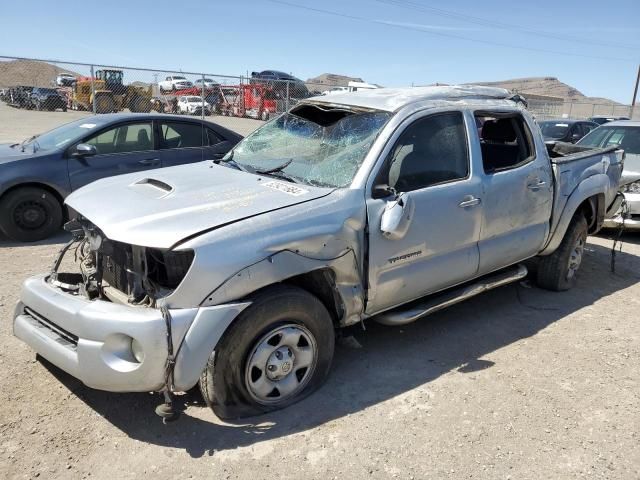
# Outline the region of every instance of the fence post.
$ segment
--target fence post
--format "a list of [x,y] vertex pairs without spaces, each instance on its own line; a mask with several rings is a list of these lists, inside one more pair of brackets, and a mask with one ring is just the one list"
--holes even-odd
[[92,107],[94,115],[96,114],[96,97],[95,92],[94,71],[94,67],[92,64],[90,67],[91,84],[92,102]]
[[201,119],[203,119],[204,120],[206,104],[205,103],[205,76],[203,73],[201,77],[202,78],[201,95],[202,108],[201,115]]
[[289,109],[290,101],[290,97],[289,80],[286,80],[286,109],[284,110],[288,111]]

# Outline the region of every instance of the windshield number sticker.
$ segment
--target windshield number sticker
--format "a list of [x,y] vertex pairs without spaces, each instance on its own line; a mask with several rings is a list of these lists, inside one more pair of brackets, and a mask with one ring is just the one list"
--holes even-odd
[[79,126],[80,128],[91,129],[95,128],[96,126],[96,124],[92,123],[84,123]]
[[308,193],[308,191],[295,185],[289,183],[285,183],[277,181],[270,181],[261,184],[264,186],[294,196],[299,196]]

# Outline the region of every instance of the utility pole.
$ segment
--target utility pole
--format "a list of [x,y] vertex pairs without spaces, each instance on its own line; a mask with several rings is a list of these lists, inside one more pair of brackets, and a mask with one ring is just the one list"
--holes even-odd
[[629,114],[630,119],[633,119],[633,117],[635,106],[640,80],[640,65],[639,63],[636,81],[630,110],[630,116]]

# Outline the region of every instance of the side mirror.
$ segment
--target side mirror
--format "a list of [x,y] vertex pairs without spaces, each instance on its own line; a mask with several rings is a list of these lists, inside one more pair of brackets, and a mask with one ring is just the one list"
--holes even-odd
[[372,198],[377,199],[385,198],[391,196],[395,198],[397,194],[396,190],[392,187],[386,184],[378,184],[373,187],[372,194]]
[[88,144],[81,143],[76,146],[76,151],[71,156],[78,157],[84,157],[96,155],[98,153],[96,147]]
[[581,139],[583,137],[580,134],[576,133],[575,133],[571,135],[572,142],[575,142]]
[[402,193],[392,200],[387,201],[384,211],[382,215],[380,229],[385,238],[393,240],[403,238],[407,232],[412,220],[415,206],[410,195],[406,193]]

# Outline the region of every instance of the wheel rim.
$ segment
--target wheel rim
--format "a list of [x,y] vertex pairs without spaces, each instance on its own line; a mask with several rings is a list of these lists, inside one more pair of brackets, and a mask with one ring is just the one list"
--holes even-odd
[[19,204],[14,210],[13,218],[15,225],[22,229],[29,230],[34,230],[43,226],[47,219],[47,210],[41,203],[33,201],[27,201]]
[[567,274],[567,279],[569,280],[574,278],[581,264],[584,252],[585,240],[584,236],[580,236],[577,240],[571,253],[569,257],[568,267]]
[[274,405],[288,400],[294,397],[303,390],[312,376],[317,362],[317,347],[314,337],[304,326],[296,324],[289,324],[274,328],[261,338],[255,345],[248,358],[245,371],[245,384],[250,395],[256,402],[266,405]]

